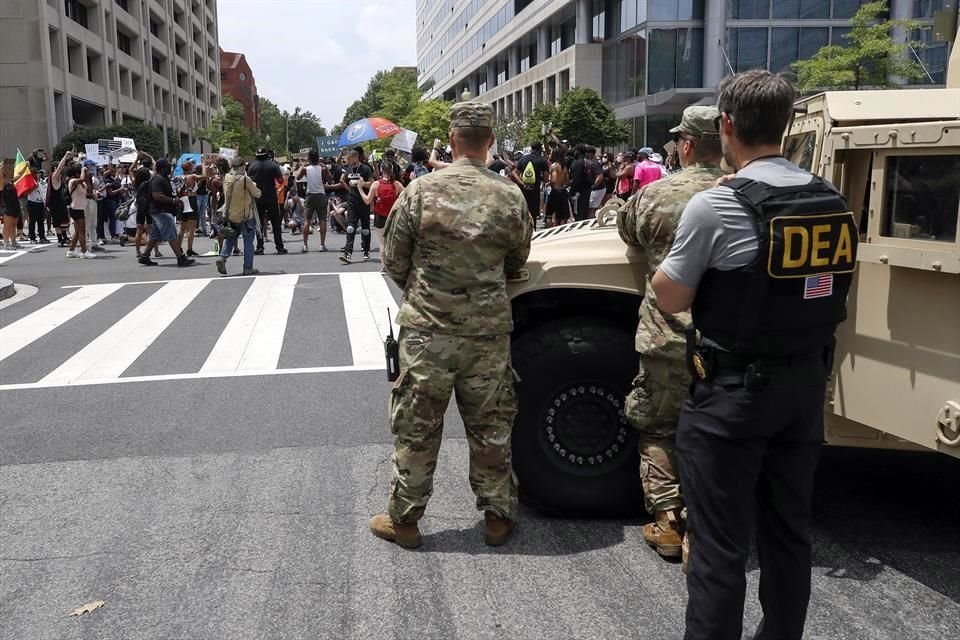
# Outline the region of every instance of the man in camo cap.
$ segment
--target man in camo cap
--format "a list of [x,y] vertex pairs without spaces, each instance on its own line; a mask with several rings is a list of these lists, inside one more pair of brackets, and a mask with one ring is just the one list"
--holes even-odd
[[648,261],[646,290],[640,306],[635,348],[640,354],[639,373],[625,402],[625,416],[639,432],[640,473],[647,510],[656,520],[642,529],[645,541],[664,557],[679,557],[682,553],[682,516],[683,502],[676,464],[675,442],[678,419],[691,380],[685,361],[686,349],[685,332],[693,325],[689,310],[672,315],[659,311],[650,279],[670,250],[681,214],[693,195],[711,187],[723,173],[720,167],[722,152],[715,122],[720,113],[712,106],[690,106],[683,111],[681,123],[669,131],[674,134],[682,171],[648,184],[618,212],[618,229],[621,237],[627,244],[640,247],[645,253]]
[[489,545],[502,545],[512,532],[517,508],[517,489],[511,462],[511,432],[516,411],[515,375],[510,365],[511,308],[505,285],[505,273],[520,270],[528,257],[533,226],[523,195],[511,181],[485,168],[487,153],[494,141],[492,111],[488,104],[463,101],[452,106],[449,139],[454,161],[448,168],[415,179],[396,200],[384,228],[384,266],[389,276],[403,291],[398,318],[401,373],[390,395],[390,421],[395,440],[392,483],[386,513],[374,516],[369,525],[374,535],[410,549],[422,544],[418,524],[431,494],[445,411],[452,393],[456,394],[470,449],[469,480],[485,520],[484,540]]

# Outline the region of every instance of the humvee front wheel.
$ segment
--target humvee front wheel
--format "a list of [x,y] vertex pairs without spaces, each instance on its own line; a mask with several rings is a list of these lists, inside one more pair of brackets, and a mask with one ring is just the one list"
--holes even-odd
[[512,351],[514,366],[521,379],[518,388],[519,410],[513,432],[513,465],[518,478],[521,501],[549,513],[571,515],[626,515],[642,510],[643,501],[638,472],[637,433],[625,420],[623,412],[624,399],[638,368],[632,333],[614,323],[587,317],[562,319],[528,329],[514,339]]

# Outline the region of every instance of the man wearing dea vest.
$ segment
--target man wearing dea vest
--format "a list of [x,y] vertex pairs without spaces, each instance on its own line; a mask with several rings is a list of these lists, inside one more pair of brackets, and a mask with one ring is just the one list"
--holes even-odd
[[832,369],[835,327],[845,318],[846,299],[856,262],[857,228],[844,199],[830,184],[790,163],[780,155],[780,139],[792,115],[794,91],[786,79],[761,69],[726,77],[718,88],[718,125],[724,157],[738,171],[732,180],[694,196],[683,212],[671,250],[651,280],[660,310],[674,314],[690,308],[701,343],[691,346],[690,364],[696,375],[678,425],[677,444],[681,481],[687,505],[690,548],[685,639],[740,640],[746,583],[744,573],[754,524],[761,572],[759,594],[764,616],[754,637],[758,640],[798,640],[802,637],[810,591],[811,542],[808,530],[815,470],[823,437],[823,407],[826,383]]
[[[625,417],[639,432],[640,473],[646,509],[656,520],[643,528],[643,539],[663,557],[681,557],[683,501],[676,463],[675,443],[677,423],[690,378],[686,363],[686,333],[693,325],[688,311],[671,315],[660,310],[648,276],[645,296],[640,306],[635,348],[640,355],[639,373],[625,402]],[[647,185],[619,211],[617,223],[620,236],[627,244],[640,247],[646,255],[649,275],[654,272],[670,250],[683,209],[695,194],[712,187],[723,173],[720,167],[722,152],[715,121],[719,113],[715,107],[691,106],[684,110],[681,123],[669,131],[674,134],[683,171]]]

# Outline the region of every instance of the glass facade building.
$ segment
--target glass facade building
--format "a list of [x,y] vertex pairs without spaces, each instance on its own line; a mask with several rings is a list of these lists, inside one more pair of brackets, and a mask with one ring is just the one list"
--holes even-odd
[[[809,57],[826,44],[845,45],[850,19],[865,0],[421,0],[417,4],[419,80],[428,97],[455,98],[464,88],[492,103],[501,117],[529,111],[540,102],[558,100],[570,86],[589,86],[599,91],[621,119],[629,121],[633,135],[630,146],[661,146],[669,137],[668,130],[689,103],[711,103],[717,83],[727,74],[759,67],[789,73],[792,62]],[[916,52],[932,77],[920,84],[943,84],[950,44],[936,41],[931,30],[934,14],[944,9],[945,0],[890,0],[891,17],[917,19],[923,27],[909,36],[927,45]]]

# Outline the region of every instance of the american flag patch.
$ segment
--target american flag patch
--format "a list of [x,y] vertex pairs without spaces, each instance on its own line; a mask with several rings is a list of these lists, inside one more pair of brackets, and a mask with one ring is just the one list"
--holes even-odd
[[825,274],[805,278],[804,295],[804,299],[812,299],[832,296],[833,290],[833,274]]

